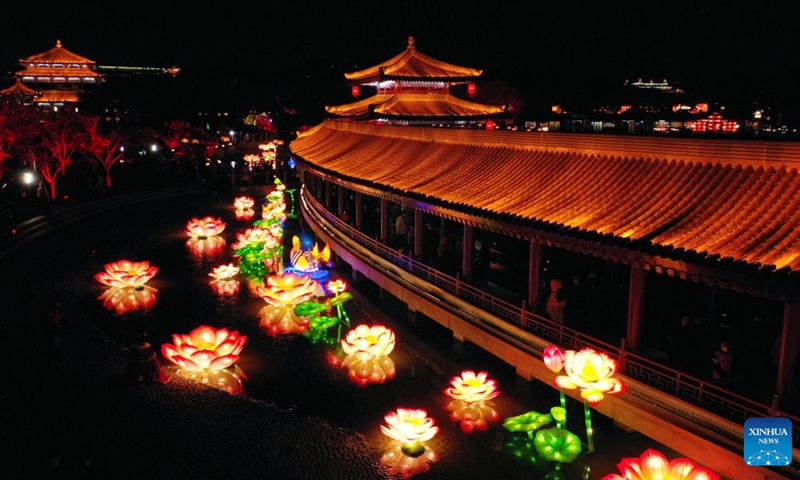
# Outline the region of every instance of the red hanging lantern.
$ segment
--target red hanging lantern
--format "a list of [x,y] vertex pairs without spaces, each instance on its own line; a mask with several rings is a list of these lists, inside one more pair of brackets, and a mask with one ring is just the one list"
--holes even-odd
[[494,130],[496,126],[494,121],[492,120],[487,120],[485,126],[486,130]]
[[360,89],[358,85],[355,85],[351,87],[351,93],[354,98],[358,98],[358,97],[360,93]]
[[467,92],[470,98],[471,98],[475,95],[476,91],[477,88],[475,83],[469,83],[467,86]]

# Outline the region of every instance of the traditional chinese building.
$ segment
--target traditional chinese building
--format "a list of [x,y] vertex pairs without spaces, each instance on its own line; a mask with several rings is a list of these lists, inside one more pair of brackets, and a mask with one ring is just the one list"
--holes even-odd
[[507,114],[507,106],[476,103],[453,95],[450,88],[459,85],[467,85],[467,93],[471,96],[475,91],[475,80],[482,75],[482,70],[454,65],[431,57],[417,50],[412,36],[405,51],[386,61],[365,69],[345,74],[346,82],[357,99],[373,88],[376,94],[361,98],[352,103],[335,106],[326,106],[326,111],[332,116],[394,124],[430,125],[437,124],[485,124],[486,120],[502,118]]
[[33,103],[41,108],[53,109],[74,107],[80,99],[84,86],[98,84],[105,81],[103,74],[99,72],[95,61],[74,53],[62,46],[61,42],[57,39],[56,46],[44,52],[20,59],[19,63],[26,68],[16,73],[17,80],[32,90],[39,92],[39,96],[34,97]]
[[0,98],[5,103],[17,105],[31,105],[41,94],[35,90],[24,85],[18,77],[13,85],[0,91]]

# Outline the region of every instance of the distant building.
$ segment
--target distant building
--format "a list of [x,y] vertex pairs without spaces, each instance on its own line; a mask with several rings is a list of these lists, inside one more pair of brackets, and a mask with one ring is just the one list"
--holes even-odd
[[[348,104],[325,107],[328,115],[390,124],[413,125],[464,125],[490,127],[496,121],[506,117],[507,106],[476,103],[452,94],[451,88],[457,85],[467,85],[466,92],[471,97],[475,92],[475,80],[482,75],[482,70],[454,65],[432,58],[416,49],[414,37],[409,37],[407,49],[393,58],[366,69],[345,74],[345,78],[356,101]],[[368,90],[376,93],[366,96]]]
[[[96,62],[87,58],[76,54],[63,47],[59,39],[56,46],[44,52],[20,59],[19,63],[26,68],[16,73],[17,84],[39,93],[32,96],[28,93],[22,93],[23,98],[29,98],[32,104],[45,109],[76,108],[82,92],[85,85],[95,85],[105,81],[103,74],[98,71]],[[19,96],[23,91],[20,86],[15,86],[1,92],[4,98],[10,95]]]

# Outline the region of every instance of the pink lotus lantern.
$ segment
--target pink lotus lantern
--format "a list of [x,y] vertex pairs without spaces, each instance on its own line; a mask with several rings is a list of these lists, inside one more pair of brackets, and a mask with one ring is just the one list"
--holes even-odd
[[141,288],[158,272],[158,268],[150,265],[150,261],[133,262],[125,259],[110,263],[104,266],[105,272],[97,273],[94,278],[104,284],[113,287],[122,288],[126,287]]
[[556,373],[560,373],[564,365],[564,354],[558,346],[554,345],[548,345],[543,352],[543,360],[547,368]]
[[246,229],[244,232],[236,234],[237,242],[232,245],[233,250],[240,250],[249,247],[254,247],[260,244],[275,244],[279,242],[275,237],[268,229],[256,227]]
[[157,298],[158,290],[152,287],[145,285],[140,288],[128,287],[113,287],[106,290],[98,299],[103,301],[103,305],[106,309],[111,310],[120,315],[139,310],[148,310],[156,304]]
[[341,340],[341,345],[346,356],[342,362],[342,367],[347,368],[349,377],[356,384],[363,387],[370,383],[383,383],[388,379],[394,378],[395,372],[395,363],[387,356],[395,347],[395,336],[393,331],[382,325],[369,326],[362,324],[347,332],[345,338]]
[[253,209],[255,203],[253,198],[248,196],[242,196],[234,198],[234,206],[236,210],[242,210]]
[[499,420],[499,415],[491,401],[501,393],[497,389],[496,381],[488,378],[488,372],[476,373],[470,370],[464,370],[461,375],[451,378],[451,386],[443,392],[454,400],[446,408],[451,412],[450,416],[453,421],[460,421],[461,430],[465,433],[472,433],[475,429],[486,430],[490,422]]
[[210,257],[215,257],[224,253],[227,243],[223,237],[218,236],[205,237],[207,238],[193,237],[189,238],[186,243],[187,248],[195,258]]
[[617,466],[622,476],[615,474],[606,475],[600,480],[627,480],[631,479],[640,480],[719,480],[719,476],[711,470],[700,467],[693,461],[687,458],[679,458],[668,461],[665,455],[653,449],[648,449],[637,458],[623,458]]
[[230,367],[237,361],[247,339],[246,335],[241,335],[236,331],[230,331],[226,328],[217,329],[206,325],[201,325],[193,330],[188,334],[172,334],[173,344],[162,344],[162,352],[163,356],[187,371],[211,371],[220,370]]
[[266,278],[266,286],[255,285],[256,294],[262,298],[268,305],[262,309],[260,313],[261,319],[260,326],[272,334],[295,333],[302,333],[309,328],[309,317],[298,317],[294,312],[294,307],[301,302],[309,300],[314,295],[318,288],[319,284],[308,276],[298,276],[291,273],[285,273],[281,275],[271,275]]
[[393,448],[382,456],[381,464],[388,469],[389,473],[395,475],[400,474],[406,478],[412,475],[428,471],[431,464],[439,459],[431,449],[426,447],[425,443],[434,437],[440,429],[435,426],[433,419],[427,417],[427,412],[422,409],[413,409],[399,408],[394,412],[390,412],[385,416],[385,420],[388,425],[381,425],[382,432],[396,442]]
[[189,237],[206,238],[221,234],[224,230],[227,224],[219,218],[216,218],[209,216],[201,218],[193,218],[187,222],[186,229]]

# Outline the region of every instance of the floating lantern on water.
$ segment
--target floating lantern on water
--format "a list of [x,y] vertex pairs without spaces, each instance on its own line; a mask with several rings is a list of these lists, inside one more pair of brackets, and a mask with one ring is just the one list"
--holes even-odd
[[158,272],[158,267],[151,266],[149,261],[132,262],[132,261],[123,259],[118,261],[109,263],[104,266],[105,271],[96,274],[94,278],[98,281],[108,286],[120,288],[126,287],[141,288]]
[[112,287],[108,289],[99,296],[97,300],[102,300],[105,308],[114,312],[120,315],[135,311],[144,310],[148,310],[156,304],[157,300],[158,289],[145,285],[140,288],[130,287]]
[[190,237],[196,237],[202,239],[221,234],[224,230],[227,224],[219,218],[215,218],[210,216],[200,218],[193,218],[188,221],[186,227],[187,232]]
[[500,394],[495,380],[488,378],[488,372],[475,373],[471,370],[464,370],[461,375],[451,378],[451,386],[443,392],[454,400],[447,405],[447,410],[451,412],[450,417],[453,421],[460,421],[461,428],[464,433],[472,433],[474,429],[486,430],[489,423],[497,420],[499,416],[491,400]]
[[288,272],[280,275],[271,275],[266,278],[266,285],[255,285],[256,294],[262,298],[267,304],[260,312],[260,326],[272,334],[302,333],[309,328],[308,318],[296,315],[293,308],[300,303],[308,300],[314,295],[318,288],[318,283],[308,277],[301,277]]
[[235,394],[241,392],[240,373],[234,366],[247,340],[246,336],[224,328],[217,329],[206,325],[201,325],[193,330],[188,334],[172,334],[173,344],[163,344],[161,350],[164,357],[176,364],[180,368],[175,372],[182,376]]
[[653,449],[648,449],[637,458],[623,458],[617,466],[622,475],[610,474],[605,476],[600,480],[625,480],[629,479],[646,480],[719,480],[719,476],[709,469],[700,467],[693,461],[687,458],[679,458],[668,461],[665,455]]
[[389,412],[385,417],[386,425],[381,425],[382,432],[396,442],[392,449],[384,454],[381,459],[381,464],[388,469],[389,473],[394,475],[399,474],[406,477],[429,470],[432,463],[438,460],[436,454],[424,444],[438,434],[439,428],[435,426],[433,419],[427,417],[427,412],[422,409],[415,409],[399,408],[395,411]]
[[285,268],[285,270],[298,275],[306,275],[310,277],[321,284],[327,282],[330,275],[329,271],[321,267],[326,266],[330,260],[331,253],[330,248],[327,243],[321,252],[318,246],[305,232],[294,236],[292,240],[293,246],[290,252],[290,258],[291,266]]
[[255,202],[253,198],[248,196],[241,196],[235,198],[234,202],[234,206],[236,210],[245,210],[254,208]]
[[395,335],[392,330],[382,325],[376,325],[370,326],[362,324],[349,331],[341,341],[341,347],[346,355],[341,365],[348,370],[349,379],[360,386],[365,386],[370,383],[383,383],[388,379],[392,379],[395,374],[395,363],[387,356],[393,351],[395,344]]

